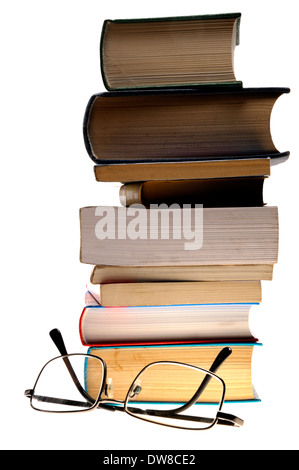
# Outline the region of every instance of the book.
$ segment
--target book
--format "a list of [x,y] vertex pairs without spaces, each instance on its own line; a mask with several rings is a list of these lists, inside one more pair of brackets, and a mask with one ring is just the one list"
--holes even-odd
[[180,305],[136,306],[118,307],[105,307],[99,304],[91,306],[87,301],[79,320],[79,329],[82,345],[118,345],[142,343],[171,343],[186,342],[231,340],[254,341],[249,325],[249,312],[253,305],[259,305],[255,303],[231,303]]
[[230,208],[205,208],[201,210],[191,208],[184,216],[183,208],[170,210],[137,209],[132,206],[128,208],[108,206],[80,208],[80,261],[87,264],[117,266],[176,266],[270,264],[276,264],[278,256],[278,210],[276,206]]
[[239,281],[273,280],[273,265],[267,264],[268,265],[258,264],[252,265],[215,265],[211,266],[207,265],[199,266],[111,266],[97,265],[93,267],[90,279],[91,284],[95,285],[125,282],[125,283],[173,281]]
[[229,303],[261,303],[261,281],[233,281],[179,282],[165,282],[121,283],[104,284],[100,286],[100,302],[102,306],[112,307],[119,306],[146,306],[194,304]]
[[218,178],[190,180],[170,181],[150,181],[130,183],[121,186],[119,193],[120,203],[125,207],[135,204],[141,204],[148,208],[152,204],[166,204],[168,205],[177,204],[181,206],[185,204],[203,204],[203,207],[234,207],[263,206],[263,193],[264,177],[243,177],[241,178]]
[[[217,355],[224,346],[229,346],[233,352],[216,373],[224,380],[226,387],[225,401],[260,401],[253,386],[251,369],[253,352],[255,347],[260,346],[260,343],[252,342],[235,342],[220,343],[203,343],[172,345],[135,345],[119,347],[92,347],[87,350],[89,354],[101,357],[107,363],[107,378],[110,384],[108,397],[117,400],[124,400],[133,381],[142,368],[150,363],[158,361],[175,361],[194,365],[208,370],[211,366]],[[146,399],[144,393],[142,398],[149,401],[168,402],[180,402],[184,400],[181,395],[183,387],[170,387],[172,391],[158,388],[161,381],[158,379],[154,381],[156,392],[153,396],[153,390]],[[93,371],[90,361],[87,361],[86,374],[86,388],[89,395],[94,396],[98,391],[97,375]],[[215,397],[205,394],[201,396],[201,401],[213,402]],[[176,377],[168,373],[169,381],[175,381]]]
[[279,158],[272,155],[271,158],[264,158],[213,160],[170,162],[161,162],[141,163],[99,164],[94,166],[94,172],[96,181],[103,182],[120,182],[127,183],[131,182],[181,180],[221,178],[247,177],[254,176],[270,176],[270,168],[277,163],[282,163],[288,159],[288,153],[286,153]]
[[279,96],[290,91],[286,88],[236,88],[223,90],[205,91],[179,89],[150,92],[108,92],[92,96],[87,106],[84,119],[83,130],[85,145],[89,155],[95,163],[107,163],[165,161],[208,160],[234,158],[267,157],[272,155],[281,156],[272,140],[270,129],[270,118],[272,109]]
[[110,90],[137,88],[185,86],[204,84],[242,85],[242,82],[236,80],[234,72],[234,47],[239,44],[240,13],[223,14],[182,17],[138,19],[105,20],[103,24],[100,47],[101,69],[103,80],[106,88]]

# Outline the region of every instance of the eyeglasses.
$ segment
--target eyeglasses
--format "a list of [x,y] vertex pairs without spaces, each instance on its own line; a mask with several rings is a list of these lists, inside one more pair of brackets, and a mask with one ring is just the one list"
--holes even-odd
[[224,347],[217,356],[209,371],[193,365],[178,362],[166,361],[150,363],[141,370],[133,381],[127,393],[124,401],[110,399],[112,385],[107,378],[107,367],[104,361],[100,358],[91,354],[68,354],[61,334],[59,330],[55,329],[49,332],[61,355],[47,362],[41,370],[33,388],[25,391],[25,396],[29,397],[32,408],[39,411],[57,413],[82,412],[100,408],[108,410],[125,412],[136,418],[157,424],[183,429],[201,430],[210,428],[216,424],[241,427],[244,421],[236,416],[221,412],[225,397],[225,383],[215,372],[233,351],[228,347]]

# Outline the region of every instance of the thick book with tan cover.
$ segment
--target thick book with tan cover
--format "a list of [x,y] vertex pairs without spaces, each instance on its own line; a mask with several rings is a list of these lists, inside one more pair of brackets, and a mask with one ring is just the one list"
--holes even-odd
[[243,85],[237,81],[234,72],[234,47],[239,44],[240,13],[227,13],[223,14],[181,17],[134,19],[106,20],[103,25],[100,48],[102,78],[107,89],[112,90],[136,88],[187,86],[205,84]]
[[[202,212],[191,208],[189,214],[191,218],[184,220],[183,209],[174,209],[168,212],[168,225],[161,222],[161,217],[167,217],[163,209],[155,211],[151,209],[141,209],[107,206],[80,208],[80,228],[81,232],[80,247],[80,258],[81,262],[94,265],[127,266],[176,266],[270,264],[276,263],[278,256],[278,208],[269,206],[259,207],[225,208],[203,208]],[[196,215],[202,215],[202,220],[197,220]]]

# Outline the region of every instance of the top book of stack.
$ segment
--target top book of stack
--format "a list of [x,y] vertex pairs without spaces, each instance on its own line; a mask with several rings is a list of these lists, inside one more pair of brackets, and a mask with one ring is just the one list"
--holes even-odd
[[241,13],[229,13],[227,14],[208,15],[168,18],[117,20],[106,20],[103,25],[100,48],[102,77],[106,88],[110,91],[129,89],[138,89],[162,87],[186,87],[202,85],[209,85],[242,86],[242,82],[236,80],[234,72],[234,54],[235,46],[239,44],[239,29]]

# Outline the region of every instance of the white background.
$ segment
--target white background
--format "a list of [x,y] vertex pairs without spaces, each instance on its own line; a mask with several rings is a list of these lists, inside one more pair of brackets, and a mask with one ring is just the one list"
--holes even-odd
[[[1,448],[6,449],[129,449],[186,449],[298,449],[298,300],[298,69],[298,18],[295,1],[187,1],[143,1],[12,0],[1,4],[1,248]],[[93,174],[93,165],[85,150],[82,134],[82,122],[87,101],[92,94],[105,91],[100,72],[99,43],[102,24],[105,19],[192,15],[241,11],[241,42],[235,53],[235,73],[245,87],[276,86],[291,87],[291,94],[280,97],[273,110],[271,125],[273,139],[278,151],[291,151],[290,161],[273,169],[271,177],[265,184],[264,199],[270,205],[279,205],[280,225],[280,255],[273,282],[263,282],[263,303],[251,314],[252,330],[263,344],[254,357],[253,372],[255,386],[262,400],[261,404],[231,405],[224,409],[246,419],[243,429],[214,428],[206,432],[180,431],[148,424],[119,413],[101,411],[65,416],[47,415],[33,411],[23,394],[25,389],[32,387],[40,367],[57,352],[48,335],[50,329],[57,327],[63,332],[69,352],[85,352],[78,334],[78,321],[84,302],[85,288],[91,269],[79,262],[79,208],[87,205],[118,204],[118,184],[96,184]]]

